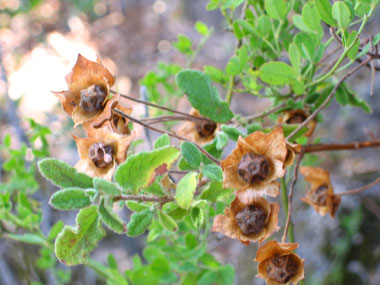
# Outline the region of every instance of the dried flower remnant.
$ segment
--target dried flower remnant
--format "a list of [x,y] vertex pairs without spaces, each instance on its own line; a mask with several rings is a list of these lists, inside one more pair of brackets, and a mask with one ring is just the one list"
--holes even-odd
[[[209,142],[213,140],[216,134],[219,129],[219,125],[214,122],[207,120],[199,120],[195,121],[189,121],[183,124],[181,128],[178,130],[178,134],[187,138],[199,144],[204,144]],[[200,113],[197,110],[193,109],[190,111],[190,115],[197,116],[195,117],[200,117]]]
[[[299,109],[296,110],[286,111],[283,115],[278,117],[277,122],[279,124],[300,124],[304,121],[306,120],[309,115],[308,113],[303,110]],[[313,133],[316,126],[316,121],[317,120],[313,119],[305,126],[309,129],[308,130],[304,135],[304,136],[309,137],[311,137]]]
[[284,168],[286,168],[292,165],[293,164],[295,159],[296,153],[300,153],[302,148],[302,146],[298,144],[288,143],[287,144],[287,151],[286,158],[284,164]]
[[109,133],[104,130],[99,130],[96,137],[82,138],[74,136],[73,137],[76,142],[80,157],[80,159],[75,166],[79,171],[87,174],[92,177],[101,177],[111,181],[116,166],[116,163],[119,164],[125,161],[127,155],[127,151],[132,140],[133,136],[124,136],[113,133]]
[[79,54],[75,65],[70,73],[65,78],[69,89],[68,91],[52,92],[60,99],[64,111],[72,117],[76,126],[80,124],[94,119],[104,107],[108,97],[110,87],[114,84],[115,80],[113,76],[102,64],[102,63],[99,57],[95,63],[86,59],[86,58]]
[[279,205],[276,203],[269,203],[266,199],[261,198],[249,204],[243,203],[236,197],[232,203],[230,208],[226,208],[223,215],[219,215],[215,218],[212,230],[214,232],[220,232],[229,237],[234,239],[238,239],[243,243],[247,245],[251,242],[255,242],[257,241],[261,242],[268,238],[272,233],[278,230],[278,221]]
[[227,158],[220,163],[223,169],[223,182],[225,188],[234,188],[238,190],[237,195],[242,202],[248,203],[263,195],[267,195],[275,197],[279,194],[279,184],[276,179],[283,176],[285,172],[284,165],[287,153],[287,147],[283,133],[282,128],[278,128],[267,134],[260,132],[255,132],[251,134],[244,139],[239,136],[237,146]]
[[259,262],[258,269],[258,276],[266,281],[266,283],[272,285],[292,283],[296,284],[304,278],[304,260],[297,255],[291,252],[299,246],[295,243],[279,243],[276,241],[269,241],[257,251],[255,262]]
[[317,212],[323,216],[328,213],[334,218],[337,209],[341,201],[340,196],[334,195],[334,191],[331,183],[330,178],[328,171],[318,167],[301,167],[300,172],[311,185],[311,187],[304,197],[301,200],[314,207]]

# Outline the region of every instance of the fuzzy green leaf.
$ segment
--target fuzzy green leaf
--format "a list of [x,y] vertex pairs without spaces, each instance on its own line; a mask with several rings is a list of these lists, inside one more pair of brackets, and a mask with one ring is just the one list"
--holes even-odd
[[75,168],[72,167],[68,164],[62,161],[56,159],[50,158],[45,158],[38,163],[39,168],[41,173],[45,178],[49,180],[54,184],[63,188],[75,187],[84,188],[92,188],[93,186],[92,182],[92,178],[87,175],[83,173],[78,173]]
[[135,213],[132,215],[130,220],[127,226],[127,235],[133,237],[140,235],[144,232],[151,223],[154,215],[154,212],[149,209],[147,209],[140,212]]
[[235,127],[230,126],[226,125],[222,125],[221,128],[224,133],[228,136],[228,138],[234,141],[237,141],[239,137],[239,136],[244,137],[246,136],[239,130]]
[[180,152],[177,148],[166,146],[150,152],[141,152],[135,155],[129,156],[125,162],[119,166],[115,173],[115,179],[125,190],[137,193],[142,187],[146,187],[151,179],[155,169],[163,164],[167,164],[168,168],[178,157]]
[[52,228],[51,228],[49,233],[47,239],[50,240],[50,241],[55,239],[64,227],[64,223],[60,220],[61,221],[56,222]]
[[131,210],[135,212],[140,212],[142,211],[150,208],[150,206],[134,201],[126,201],[126,203],[125,203],[127,207]]
[[95,177],[93,181],[94,187],[100,192],[110,196],[119,196],[121,193],[121,191],[117,185],[104,179],[99,177]]
[[202,160],[202,156],[200,151],[193,143],[189,142],[183,142],[181,145],[181,150],[184,160],[193,168],[199,168],[200,165]]
[[154,144],[154,149],[158,149],[166,146],[170,146],[170,139],[169,135],[165,133],[165,134],[162,135],[158,138],[157,139]]
[[52,207],[59,210],[71,210],[84,208],[90,205],[91,203],[90,199],[86,194],[85,190],[77,188],[67,188],[67,189],[56,191],[51,197],[49,202]]
[[296,76],[296,74],[294,70],[287,64],[282,62],[270,62],[263,64],[260,68],[259,73],[260,79],[269,84],[277,85],[288,84],[286,83],[291,83],[295,80]]
[[300,74],[301,60],[301,55],[299,50],[295,43],[293,43],[289,45],[289,58],[292,65],[297,74]]
[[158,211],[158,216],[161,223],[167,230],[172,231],[177,231],[178,229],[177,223],[176,223],[174,219],[167,214],[161,210]]
[[218,166],[213,164],[212,164],[205,166],[205,167],[202,172],[202,174],[211,180],[214,181],[222,182],[223,180],[223,173],[222,169]]
[[44,238],[36,234],[31,233],[19,234],[15,234],[9,233],[11,234],[7,234],[7,237],[17,241],[29,244],[33,244],[45,246],[47,245],[47,243]]
[[215,202],[219,200],[222,200],[230,196],[234,191],[234,189],[227,188],[223,188],[223,184],[222,182],[212,181],[204,191],[203,189],[202,195],[201,193],[200,198],[211,202]]
[[58,236],[55,242],[55,252],[58,259],[67,266],[82,264],[86,261],[88,254],[96,247],[98,242],[106,235],[102,228],[100,219],[99,219],[96,206],[91,206],[81,210],[76,217],[76,227],[69,226],[65,226],[61,233]]
[[193,172],[191,172],[187,174],[178,182],[176,190],[175,199],[175,200],[180,207],[186,210],[189,209],[190,206],[192,202],[193,196],[195,192],[197,184],[197,173]]
[[284,0],[265,0],[265,9],[269,16],[274,19],[281,20],[285,19],[287,12],[286,6]]
[[206,116],[216,122],[223,123],[228,121],[233,118],[233,114],[229,108],[227,102],[222,101],[218,92],[216,88],[212,86],[211,82],[211,78],[207,75],[199,71],[195,70],[185,70],[178,73],[176,78],[177,84],[181,91],[188,95],[188,99],[191,105],[196,109],[203,115]]
[[106,226],[111,230],[117,233],[121,234],[126,232],[126,223],[115,213],[114,213],[112,209],[105,205],[104,199],[102,198],[99,204],[98,208],[98,212],[101,219]]
[[202,209],[198,207],[193,207],[191,211],[191,219],[193,224],[195,228],[198,228],[203,224],[204,220],[204,213]]

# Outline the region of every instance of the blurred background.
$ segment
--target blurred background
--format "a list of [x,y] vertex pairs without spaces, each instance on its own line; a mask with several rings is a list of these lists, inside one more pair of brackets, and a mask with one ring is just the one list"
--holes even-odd
[[[171,83],[177,70],[189,65],[184,55],[178,51],[179,40],[178,35],[185,35],[193,45],[198,45],[201,39],[193,25],[199,20],[215,30],[192,63],[192,68],[203,70],[204,64],[224,69],[227,61],[234,51],[235,39],[231,33],[225,29],[226,25],[220,11],[205,11],[207,0],[178,1],[128,0],[91,1],[87,0],[0,0],[0,135],[2,141],[10,133],[12,141],[8,151],[1,151],[0,163],[9,158],[9,149],[18,149],[24,143],[27,147],[22,158],[31,162],[35,157],[27,150],[32,144],[41,149],[46,144],[41,138],[34,140],[32,134],[39,125],[48,127],[52,132],[46,134],[50,155],[63,160],[73,165],[79,158],[70,134],[83,135],[81,129],[72,129],[73,125],[70,119],[61,109],[57,98],[49,91],[61,91],[67,88],[64,76],[71,70],[79,52],[92,61],[100,54],[104,64],[117,78],[115,89],[139,98],[140,82],[149,87],[149,100],[172,106],[186,112],[191,108],[183,99],[174,97],[177,90],[171,90],[169,85],[159,86],[160,82]],[[306,284],[380,284],[380,187],[376,186],[354,197],[344,196],[336,218],[322,217],[298,199],[307,191],[308,186],[301,177],[297,184],[294,202],[293,222],[295,226],[295,239],[300,245],[298,254],[305,259]],[[348,85],[372,106],[373,114],[367,114],[358,108],[349,107],[342,109],[334,101],[324,113],[324,122],[318,125],[315,137],[321,137],[323,142],[342,142],[362,141],[380,137],[380,119],[379,80],[375,80],[375,96],[369,97],[370,71],[364,70],[348,81]],[[363,150],[324,153],[312,158],[319,161],[321,166],[330,170],[335,192],[341,192],[366,184],[380,175],[379,152],[376,148]],[[0,284],[30,284],[34,281],[50,284],[54,284],[49,276],[34,270],[31,264],[38,251],[38,247],[28,246],[0,237]],[[236,284],[263,284],[262,280],[255,278],[256,264],[252,262],[257,249],[257,243],[247,247],[235,241],[216,234],[210,234],[209,250],[223,263],[235,265],[236,271]],[[131,255],[141,254],[145,238],[134,239],[109,233],[92,255],[95,260],[105,263],[109,253],[114,255],[121,271],[131,268]],[[31,185],[41,190],[32,195],[41,203],[43,214],[42,232],[48,232],[54,222],[61,219],[67,224],[74,224],[75,213],[54,211],[47,203],[55,188],[38,177],[41,186]],[[235,95],[232,106],[234,113],[250,115],[260,112],[270,106],[270,102],[244,93]],[[101,284],[92,270],[82,266],[72,268],[70,284]],[[139,136],[134,147],[138,150],[146,150],[150,147],[140,126],[134,126]],[[125,100],[124,105],[133,106],[133,115],[139,117],[145,115],[145,106]],[[376,33],[380,20],[379,12],[366,29],[367,35]],[[9,173],[1,171],[2,184],[9,180]],[[119,214],[126,217],[130,214],[125,209]],[[66,272],[65,265],[60,265],[62,272]],[[275,237],[281,237],[282,230]],[[284,220],[281,212],[280,223]],[[152,134],[153,139],[158,135]]]

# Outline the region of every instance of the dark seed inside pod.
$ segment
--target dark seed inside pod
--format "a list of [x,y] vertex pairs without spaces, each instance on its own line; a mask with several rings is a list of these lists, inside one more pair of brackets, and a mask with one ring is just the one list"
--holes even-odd
[[322,185],[319,187],[312,193],[311,198],[312,202],[317,205],[324,206],[326,205],[328,193],[328,186],[326,185]]
[[266,224],[267,215],[263,209],[261,207],[253,205],[248,205],[250,206],[247,206],[239,212],[236,216],[236,221],[243,233],[247,235],[256,234],[257,234],[262,231]]
[[199,136],[203,138],[209,137],[213,135],[217,127],[217,124],[213,122],[204,120],[200,121],[197,121],[195,125],[195,129]]
[[270,259],[268,263],[266,268],[268,276],[269,277],[274,280],[282,284],[285,284],[297,273],[298,267],[297,263],[294,261],[291,255],[285,255],[281,256],[275,256],[271,258]]
[[305,115],[298,113],[296,114],[295,114],[289,118],[286,122],[288,124],[299,124],[303,122],[307,117]]
[[113,161],[113,147],[110,145],[105,145],[102,143],[94,143],[89,149],[89,156],[91,160],[92,160],[96,167],[101,168],[106,168],[112,165]]
[[120,116],[120,115],[113,113],[112,118],[112,128],[113,128],[115,132],[125,135],[126,134],[130,134],[130,131],[127,120],[123,117]]
[[269,172],[269,165],[268,161],[264,156],[251,152],[245,154],[240,161],[238,165],[238,173],[241,178],[247,183],[252,184],[262,181],[268,176]]
[[107,93],[102,86],[98,85],[93,85],[89,87],[89,88],[81,90],[81,95],[80,104],[79,104],[81,108],[88,112],[92,112],[99,111],[102,107],[104,100],[106,99]]

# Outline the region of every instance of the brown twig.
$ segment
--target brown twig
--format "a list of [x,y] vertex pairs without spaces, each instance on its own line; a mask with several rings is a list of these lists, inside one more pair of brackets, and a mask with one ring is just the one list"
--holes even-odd
[[[141,121],[146,122],[152,124],[164,122],[171,121],[177,121],[175,120],[182,121],[192,121],[196,120],[196,119],[185,116],[182,116],[171,115],[167,116],[160,116],[156,117],[146,118],[141,119]],[[204,121],[204,119],[202,118],[198,119],[198,121]]]
[[[374,95],[375,77],[375,73],[376,73],[374,61],[370,61],[371,77],[371,81],[370,96],[372,97]],[[374,49],[373,42],[373,38],[371,34],[370,39],[370,50],[371,54]]]
[[130,200],[136,201],[153,202],[166,203],[174,200],[174,198],[172,197],[167,196],[163,197],[156,197],[141,195],[121,195],[113,198],[113,202],[115,202],[125,200],[125,201]]
[[143,122],[142,121],[130,116],[118,109],[114,109],[113,112],[117,113],[133,122],[134,122],[159,133],[166,134],[170,136],[179,140],[190,142],[194,144],[207,158],[219,165],[220,165],[220,161],[215,158],[212,156],[205,150],[199,145],[187,139],[172,132],[160,130],[160,129],[153,127]]
[[259,114],[252,116],[246,118],[247,122],[249,123],[260,118],[266,117],[267,116],[279,110],[287,105],[287,103],[285,102],[283,103],[265,111]]
[[288,196],[288,213],[284,230],[282,238],[282,243],[286,242],[287,233],[288,231],[291,220],[292,206],[292,201],[294,189],[298,176],[298,170],[302,159],[304,154],[305,153],[301,152],[298,158],[295,166],[293,172],[293,179],[290,188]]
[[377,184],[380,183],[380,177],[378,178],[372,182],[359,188],[355,189],[340,193],[334,194],[337,196],[351,195],[356,194],[368,189]]
[[320,111],[325,107],[326,107],[337,91],[337,90],[342,83],[349,77],[363,66],[370,62],[370,61],[374,58],[370,57],[349,71],[347,73],[336,85],[326,99],[312,114],[295,129],[292,133],[288,135],[286,139],[288,140],[292,138],[295,135],[312,120],[313,120]]
[[321,144],[307,145],[303,146],[303,152],[308,153],[324,151],[330,151],[349,150],[353,150],[365,148],[380,147],[380,140],[375,140],[377,141],[356,142],[345,144]]
[[130,100],[133,101],[140,103],[156,108],[179,114],[190,118],[196,120],[201,120],[213,122],[213,121],[205,117],[200,116],[196,116],[186,113],[179,111],[166,107],[162,106],[149,102],[142,100],[123,94],[121,94],[115,91],[111,90],[110,91],[111,93],[118,94],[122,97]]

